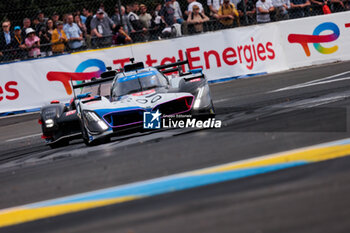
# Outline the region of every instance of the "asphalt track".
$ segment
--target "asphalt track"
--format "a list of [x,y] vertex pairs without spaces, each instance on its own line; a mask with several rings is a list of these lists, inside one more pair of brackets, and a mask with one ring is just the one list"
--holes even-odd
[[[53,150],[44,145],[39,136],[40,132],[36,114],[31,114],[0,119],[0,209],[41,201],[84,192],[178,173],[321,143],[349,137],[348,109],[350,92],[350,73],[332,77],[330,76],[350,71],[350,62],[312,67],[212,85],[211,89],[217,112],[217,118],[223,120],[224,128],[207,130],[167,130],[115,138],[108,144],[88,148],[78,139],[67,147]],[[336,159],[237,180],[152,197],[31,222],[0,229],[5,232],[309,232],[350,232],[350,168],[350,157]],[[315,80],[331,77],[321,81]]]

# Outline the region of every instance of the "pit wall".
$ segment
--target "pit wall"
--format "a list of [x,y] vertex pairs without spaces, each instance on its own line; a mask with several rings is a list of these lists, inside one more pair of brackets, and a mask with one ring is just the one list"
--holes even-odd
[[107,66],[118,68],[129,62],[129,57],[134,57],[136,61],[141,61],[150,66],[169,63],[184,59],[186,53],[192,69],[202,67],[210,82],[217,82],[260,74],[284,71],[289,69],[318,64],[350,60],[350,12],[339,13],[278,22],[206,33],[198,35],[172,39],[83,52],[53,57],[11,63],[0,65],[0,114],[22,110],[37,109],[55,99],[66,102],[73,97],[69,79],[80,80],[98,76],[101,72],[105,71]]

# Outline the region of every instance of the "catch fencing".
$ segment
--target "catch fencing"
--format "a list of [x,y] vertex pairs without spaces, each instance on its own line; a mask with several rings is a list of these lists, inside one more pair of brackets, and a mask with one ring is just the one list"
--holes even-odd
[[[0,44],[0,62],[5,63],[15,61],[69,53],[85,50],[108,47],[113,47],[133,43],[160,40],[200,33],[257,24],[258,23],[271,22],[325,14],[327,8],[332,13],[350,10],[349,0],[330,1],[326,0],[320,1],[316,0],[298,7],[293,5],[294,0],[272,0],[274,9],[260,17],[256,6],[258,6],[255,0],[230,0],[235,4],[237,15],[233,20],[218,18],[220,14],[227,14],[222,10],[217,12],[208,6],[217,1],[207,0],[198,0],[203,6],[202,18],[205,14],[209,18],[200,23],[193,22],[191,13],[187,15],[188,5],[187,0],[177,0],[181,12],[177,18],[175,24],[171,26],[159,18],[159,12],[165,1],[143,0],[132,1],[128,0],[85,0],[81,1],[75,0],[68,1],[62,0],[30,1],[24,0],[0,2],[0,20],[2,20],[2,26],[8,25],[11,33],[19,33],[20,37],[13,35],[13,44],[8,44],[4,39]],[[61,21],[66,24],[70,13],[82,32],[82,40],[78,47],[72,46],[66,41],[53,41],[52,34],[57,22]],[[121,32],[120,27],[116,27],[108,34],[98,35],[91,29],[90,18],[95,17],[98,9],[103,9],[105,17],[111,18],[115,24],[124,25]],[[40,43],[34,46],[26,44],[26,28],[29,25],[40,39]],[[131,12],[135,12],[143,21],[134,21],[126,23],[130,18],[126,16]],[[58,51],[53,48],[58,44],[62,44],[63,49]],[[120,18],[120,13],[123,5],[125,9],[125,16]],[[18,25],[21,32],[16,31]],[[146,18],[148,13],[152,18]],[[35,52],[31,52],[36,47]]]

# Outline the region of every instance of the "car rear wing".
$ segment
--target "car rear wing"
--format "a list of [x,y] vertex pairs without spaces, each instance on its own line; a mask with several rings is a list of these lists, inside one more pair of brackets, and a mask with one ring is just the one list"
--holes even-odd
[[101,83],[102,84],[106,83],[111,82],[114,80],[115,76],[117,73],[117,71],[115,70],[108,69],[108,71],[102,73],[100,78],[92,78],[91,80],[87,81],[83,81],[83,83],[75,84],[74,85],[71,79],[71,84],[73,88],[74,99],[75,98],[77,98],[75,91],[77,89],[83,88],[86,87],[91,87],[93,88],[95,86],[100,85],[98,88],[97,86],[97,94],[100,95],[101,91]]
[[98,85],[103,83],[112,81],[114,80],[114,76],[112,77],[96,79],[92,79],[91,81],[87,82],[79,83],[81,84],[72,85],[74,90],[75,89],[76,89],[84,87]]
[[101,75],[101,78],[97,79],[95,78],[91,79],[91,81],[80,83],[81,84],[72,85],[74,90],[75,89],[76,89],[84,87],[89,86],[97,85],[102,83],[107,82],[113,81],[114,78],[117,73],[117,71],[115,70],[109,70],[105,72],[104,71]]
[[157,66],[153,67],[159,70],[160,73],[167,74],[175,72],[179,72],[179,75],[182,76],[189,74],[187,73],[186,73],[184,65],[187,65],[188,67],[188,69],[190,69],[188,60],[187,59],[183,61],[179,61],[172,63]]

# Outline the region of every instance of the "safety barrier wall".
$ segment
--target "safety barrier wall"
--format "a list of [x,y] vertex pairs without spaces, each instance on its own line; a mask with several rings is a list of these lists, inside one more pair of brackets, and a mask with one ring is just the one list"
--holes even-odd
[[230,78],[260,73],[268,73],[286,70],[293,68],[336,61],[350,60],[350,12],[340,13],[253,26],[231,29],[198,35],[174,39],[84,52],[60,56],[0,65],[0,113],[37,108],[49,103],[53,99],[67,101],[73,97],[69,79],[80,80],[96,77],[108,67],[119,68],[129,62],[129,58],[133,57],[138,61],[143,61],[148,65],[158,65],[184,59],[187,52],[191,68],[202,68],[210,81],[221,80],[226,80]]

